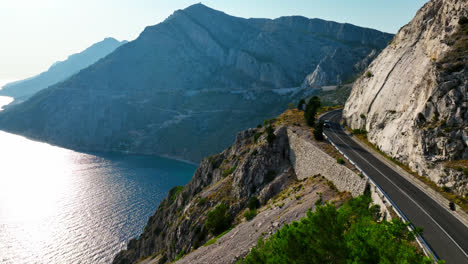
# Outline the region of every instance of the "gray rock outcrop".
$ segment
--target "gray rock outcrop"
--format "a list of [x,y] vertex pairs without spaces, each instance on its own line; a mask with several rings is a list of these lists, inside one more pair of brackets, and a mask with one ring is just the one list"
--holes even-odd
[[460,195],[468,195],[468,182],[466,173],[447,167],[447,162],[468,159],[467,137],[468,103],[468,23],[465,19],[468,15],[468,2],[464,0],[432,0],[423,6],[410,23],[402,27],[391,43],[370,65],[366,71],[355,83],[350,96],[345,105],[343,116],[348,126],[354,129],[367,129],[369,141],[377,145],[384,152],[402,162],[421,175],[426,176],[438,184],[447,186]]

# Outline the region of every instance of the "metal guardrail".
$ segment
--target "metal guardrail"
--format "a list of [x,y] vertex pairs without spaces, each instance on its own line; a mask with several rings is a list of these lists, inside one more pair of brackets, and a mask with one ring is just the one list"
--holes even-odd
[[[341,154],[353,165],[365,176],[369,179],[374,188],[378,193],[380,197],[385,199],[391,206],[393,210],[404,223],[408,222],[409,224],[408,228],[411,232],[415,230],[413,225],[398,207],[376,182],[349,157],[343,152],[340,149],[323,131],[322,133],[324,138],[334,146],[339,152]],[[421,235],[417,234],[416,240],[418,244],[423,251],[426,256],[432,257],[435,264],[439,260],[435,253],[431,249],[427,243]]]

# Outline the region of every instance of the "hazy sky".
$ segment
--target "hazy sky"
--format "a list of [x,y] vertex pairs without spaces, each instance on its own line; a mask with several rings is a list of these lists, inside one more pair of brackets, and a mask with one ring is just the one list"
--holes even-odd
[[[65,59],[69,55],[83,50],[89,46],[110,36],[122,40],[134,40],[146,26],[159,23],[175,11],[200,1],[182,0],[0,0],[0,83],[4,80],[16,80],[32,76],[45,70],[56,61]],[[428,0],[238,0],[206,0],[202,3],[232,15],[243,17],[264,17],[273,18],[289,15],[300,15],[312,18],[319,18],[341,22],[346,22],[387,32],[394,33],[402,26],[409,22],[416,12]]]

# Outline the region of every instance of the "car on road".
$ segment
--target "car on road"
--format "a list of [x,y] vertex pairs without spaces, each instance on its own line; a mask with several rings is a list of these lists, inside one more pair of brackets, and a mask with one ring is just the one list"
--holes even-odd
[[329,120],[325,120],[324,123],[323,127],[324,126],[326,128],[330,128],[330,124]]

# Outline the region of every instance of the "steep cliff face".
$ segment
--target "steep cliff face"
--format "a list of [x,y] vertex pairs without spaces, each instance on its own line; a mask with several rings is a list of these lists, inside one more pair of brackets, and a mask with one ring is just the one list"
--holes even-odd
[[[323,84],[339,84],[358,72],[372,54],[376,54],[386,46],[392,35],[351,25],[301,17],[284,17],[276,19],[245,19],[230,16],[197,3],[186,9],[177,11],[163,22],[145,29],[137,39],[121,47],[110,55],[65,81],[39,93],[20,106],[12,107],[0,114],[0,129],[75,149],[106,151],[122,151],[173,156],[197,162],[207,155],[221,151],[234,140],[235,132],[255,126],[266,118],[274,117],[281,113],[289,103],[306,94],[313,93],[315,88]],[[305,77],[316,70],[319,77],[309,79],[303,87]]]
[[360,77],[354,85],[350,96],[345,105],[343,116],[349,126],[354,129],[366,129],[370,141],[378,146],[384,152],[408,165],[412,169],[422,175],[427,176],[436,183],[450,187],[458,194],[464,195],[468,193],[467,173],[446,168],[445,162],[464,159],[468,159],[467,137],[468,103],[468,25],[466,18],[468,14],[468,2],[463,0],[433,0],[424,5],[417,13],[414,19],[400,30],[391,43],[370,65],[364,75]]

